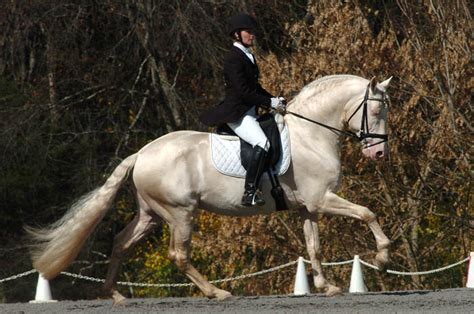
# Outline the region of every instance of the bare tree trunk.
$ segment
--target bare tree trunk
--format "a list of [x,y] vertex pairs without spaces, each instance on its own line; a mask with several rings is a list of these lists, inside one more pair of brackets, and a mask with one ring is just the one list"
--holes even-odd
[[53,126],[56,125],[59,119],[58,105],[56,83],[56,77],[55,72],[56,70],[55,53],[52,35],[47,26],[41,23],[41,29],[46,38],[46,52],[47,74],[48,81],[49,99],[50,101],[48,105],[50,111],[50,115]]
[[149,56],[148,68],[152,79],[152,86],[157,94],[161,96],[162,101],[161,105],[163,106],[161,111],[168,117],[164,119],[167,131],[170,132],[183,127],[182,119],[179,109],[179,97],[174,88],[174,84],[170,83],[165,67],[158,50],[153,47],[154,43],[150,42],[152,37],[153,25],[150,25],[155,17],[153,13],[157,10],[155,3],[146,1],[137,3],[137,6],[142,14],[135,14],[130,10],[128,10],[128,15],[131,22],[136,25],[135,32],[143,48]]
[[0,75],[3,75],[5,71],[6,65],[6,61],[4,57],[4,52],[6,47],[5,38],[6,36],[2,33],[0,33]]

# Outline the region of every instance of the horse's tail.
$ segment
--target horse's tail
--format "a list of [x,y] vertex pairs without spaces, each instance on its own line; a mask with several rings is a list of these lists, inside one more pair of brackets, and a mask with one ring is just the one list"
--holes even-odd
[[113,200],[118,190],[127,178],[130,170],[134,167],[138,154],[135,154],[128,157],[117,166],[104,185],[85,195],[72,205],[66,214],[59,220],[47,228],[41,229],[25,228],[32,237],[33,241],[31,253],[34,267],[39,272],[47,279],[53,278],[73,262],[79,253],[84,243],[111,206]]

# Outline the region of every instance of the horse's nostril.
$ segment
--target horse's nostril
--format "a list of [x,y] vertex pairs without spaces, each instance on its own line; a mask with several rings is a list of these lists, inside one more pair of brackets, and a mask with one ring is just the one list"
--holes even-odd
[[376,154],[376,158],[380,158],[384,157],[384,152],[382,151],[377,151]]

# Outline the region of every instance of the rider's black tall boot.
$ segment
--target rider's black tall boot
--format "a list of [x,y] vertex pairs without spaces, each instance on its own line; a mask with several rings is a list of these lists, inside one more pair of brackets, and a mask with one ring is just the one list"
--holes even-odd
[[244,194],[242,198],[242,205],[247,206],[259,205],[260,206],[265,204],[265,202],[259,195],[258,188],[260,179],[264,171],[264,165],[267,153],[264,149],[258,146],[254,146],[253,151],[252,158],[248,167],[245,180],[245,189]]

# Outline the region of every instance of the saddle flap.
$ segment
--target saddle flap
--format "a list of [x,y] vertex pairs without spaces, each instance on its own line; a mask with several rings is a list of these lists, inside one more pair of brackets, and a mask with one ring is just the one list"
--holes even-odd
[[[242,178],[245,177],[246,171],[241,162],[241,145],[239,137],[227,135],[219,135],[215,133],[210,133],[210,146],[212,163],[219,172],[225,175]],[[280,130],[280,142],[281,152],[280,157],[274,167],[277,174],[282,175],[288,170],[291,160],[290,144],[289,131],[286,125],[281,121],[276,123]]]

